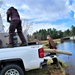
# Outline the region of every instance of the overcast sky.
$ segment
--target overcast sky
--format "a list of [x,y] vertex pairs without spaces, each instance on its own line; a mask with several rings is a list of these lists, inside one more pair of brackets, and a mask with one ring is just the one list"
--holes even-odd
[[37,30],[41,29],[56,28],[58,30],[63,30],[63,31],[69,28],[73,25],[75,25],[75,0],[10,0],[6,1],[8,0],[3,0],[4,3],[3,4],[1,7],[2,7],[0,10],[2,10],[5,12],[3,13],[2,14],[4,26],[8,26],[7,22],[6,21],[6,14],[4,14],[9,7],[13,6],[17,8],[20,14],[22,20],[23,19],[27,19],[31,22],[33,23],[32,28],[30,33],[32,33]]

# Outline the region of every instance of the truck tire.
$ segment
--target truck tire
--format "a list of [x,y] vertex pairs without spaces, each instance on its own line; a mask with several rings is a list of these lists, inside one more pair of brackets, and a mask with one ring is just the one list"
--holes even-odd
[[9,65],[8,65],[3,68],[1,72],[1,75],[24,75],[24,73],[20,66],[13,64]]

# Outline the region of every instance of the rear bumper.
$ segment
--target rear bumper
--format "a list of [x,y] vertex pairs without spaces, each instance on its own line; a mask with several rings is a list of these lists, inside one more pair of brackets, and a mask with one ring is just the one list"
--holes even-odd
[[44,60],[41,64],[42,69],[44,67],[48,67],[46,66],[54,62],[53,58],[54,59],[57,59],[57,56],[55,55],[51,56],[44,57]]
[[[51,57],[49,55],[48,57],[44,57],[44,60],[41,64],[41,68],[47,67],[48,64],[53,63],[53,61]],[[52,62],[49,62],[50,61]]]

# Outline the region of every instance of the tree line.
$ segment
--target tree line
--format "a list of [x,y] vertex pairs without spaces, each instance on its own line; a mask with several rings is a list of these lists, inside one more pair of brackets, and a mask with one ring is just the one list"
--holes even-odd
[[69,36],[75,36],[75,26],[72,25],[70,29],[65,30],[64,32],[61,30],[59,30],[59,31],[54,28],[52,29],[50,28],[46,30],[47,29],[40,29],[40,30],[33,33],[32,37],[34,37],[36,39],[42,40],[46,40],[46,36],[49,35],[54,39],[56,39]]

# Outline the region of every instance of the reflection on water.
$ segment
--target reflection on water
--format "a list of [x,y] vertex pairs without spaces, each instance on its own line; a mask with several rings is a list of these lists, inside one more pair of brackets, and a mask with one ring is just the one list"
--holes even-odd
[[63,43],[57,45],[57,48],[60,50],[66,50],[72,52],[72,56],[65,55],[61,54],[63,55],[60,54],[58,57],[58,59],[62,60],[63,61],[69,65],[70,66],[72,67],[66,71],[70,74],[68,75],[75,75],[75,42],[71,41],[67,41]]

